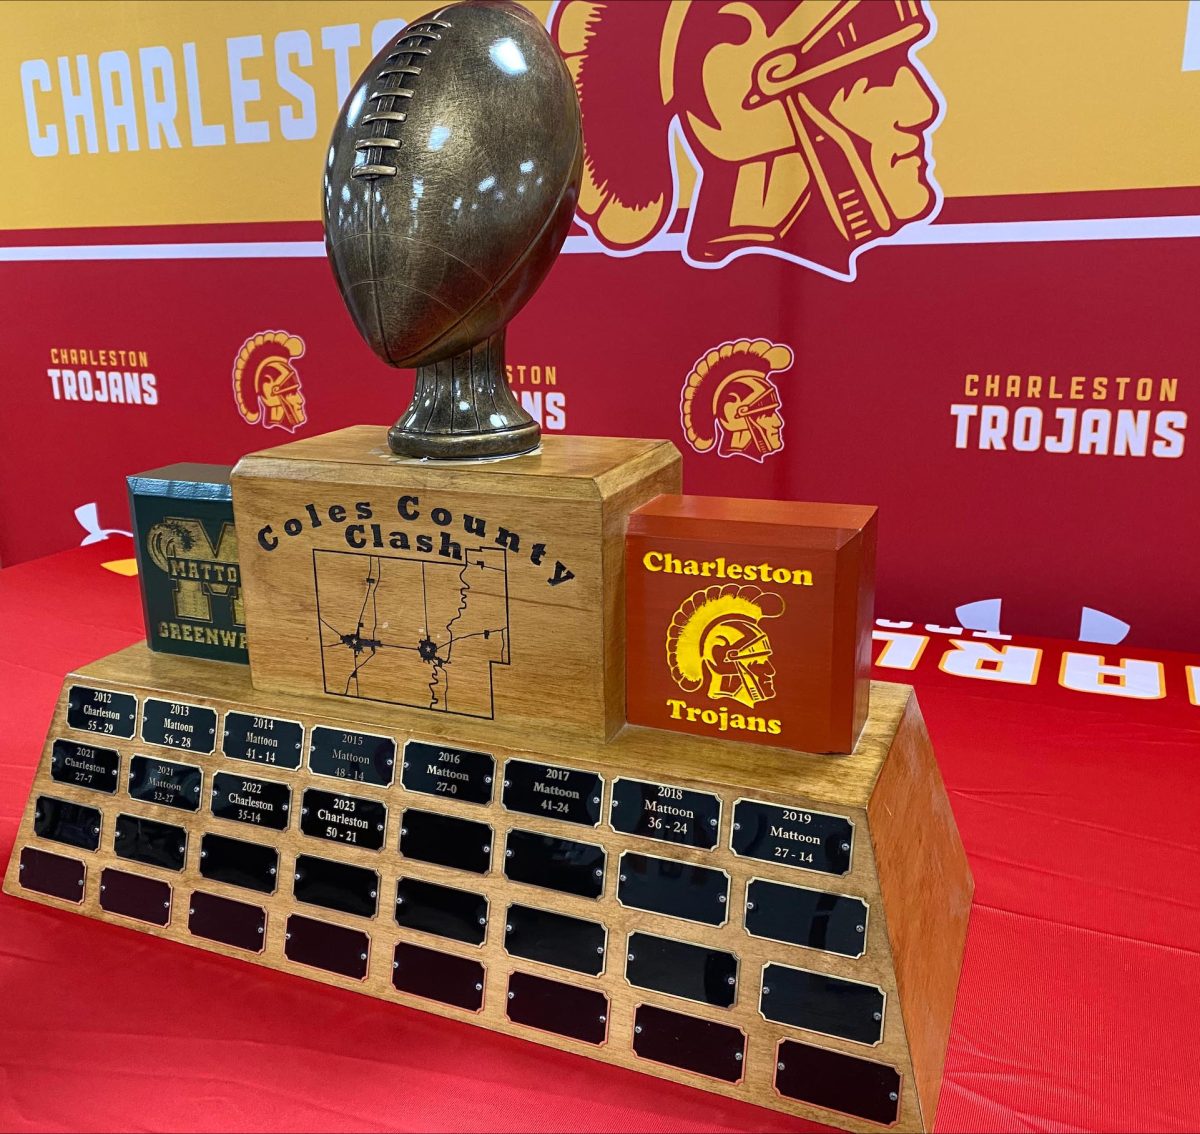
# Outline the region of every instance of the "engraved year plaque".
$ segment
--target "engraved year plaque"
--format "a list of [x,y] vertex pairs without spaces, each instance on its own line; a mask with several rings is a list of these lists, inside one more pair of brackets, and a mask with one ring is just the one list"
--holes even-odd
[[490,869],[492,830],[487,824],[410,808],[401,813],[400,853],[406,857],[484,875]]
[[204,835],[201,844],[200,873],[207,878],[266,893],[273,893],[275,889],[278,864],[278,852],[272,847],[210,833]]
[[547,979],[515,971],[510,976],[506,1011],[510,1020],[540,1030],[554,1033],[595,1045],[604,1043],[607,1032],[608,1001],[604,994],[594,989]]
[[744,799],[735,802],[730,845],[736,854],[778,864],[831,874],[844,875],[850,870],[853,842],[853,824],[849,819],[796,807],[786,807]]
[[91,851],[98,849],[100,838],[101,814],[98,809],[46,796],[39,796],[35,804],[34,823],[35,833],[42,838]]
[[449,954],[405,942],[396,944],[394,952],[392,982],[398,991],[447,1004],[476,1013],[482,1008],[484,988],[484,967],[479,961]]
[[303,742],[303,726],[297,722],[231,711],[225,715],[222,743],[222,751],[226,757],[263,764],[290,770],[299,768]]
[[296,858],[293,891],[297,900],[342,912],[372,918],[376,914],[379,879],[377,872],[361,867],[308,855],[300,855]]
[[399,878],[397,885],[395,920],[401,927],[474,945],[481,945],[485,938],[488,910],[488,900],[482,895],[413,878]]
[[215,748],[217,715],[214,709],[178,702],[147,698],[143,706],[142,738],[148,743],[203,753],[211,753]]
[[630,984],[685,999],[724,1008],[732,1007],[736,999],[738,962],[734,954],[708,947],[656,936],[642,932],[634,932],[629,935],[626,963],[626,978]]
[[135,732],[137,705],[136,697],[131,694],[108,691],[85,686],[72,685],[68,693],[67,722],[72,729],[132,739]]
[[592,899],[598,899],[602,893],[605,867],[605,852],[602,847],[515,829],[507,835],[505,855],[505,874],[510,880]]
[[748,884],[745,919],[746,930],[751,935],[852,957],[859,957],[865,952],[868,905],[863,899],[753,878]]
[[54,781],[105,793],[114,793],[117,788],[120,762],[119,753],[115,750],[59,738],[54,741],[51,759],[51,774]]
[[714,794],[667,785],[618,777],[613,783],[610,816],[610,824],[614,830],[635,836],[703,849],[712,849],[717,845],[720,816],[720,799]]
[[883,991],[878,986],[772,963],[764,966],[759,1010],[765,1019],[868,1045],[878,1044],[882,1040],[885,998]]
[[300,828],[304,835],[378,851],[384,844],[387,819],[387,805],[374,800],[315,789],[307,789],[304,793],[301,813]]
[[898,1120],[901,1076],[894,1067],[838,1051],[784,1039],[777,1050],[776,1088],[782,1096],[883,1125],[893,1125]]
[[294,962],[321,969],[359,980],[365,977],[368,964],[370,939],[366,933],[299,915],[292,915],[287,919],[285,937],[285,955]]
[[84,863],[72,858],[39,850],[32,847],[24,847],[21,852],[19,867],[20,884],[25,888],[70,902],[79,903],[83,901],[86,870]]
[[393,781],[396,747],[393,738],[354,731],[317,725],[312,731],[309,755],[309,769],[316,774],[388,787]]
[[402,783],[406,790],[426,794],[443,796],[462,802],[487,805],[492,800],[494,772],[494,758],[489,754],[465,750],[445,745],[410,740],[405,746],[403,762]]
[[266,913],[261,907],[196,890],[191,896],[189,904],[189,930],[193,935],[252,952],[262,952],[265,940]]
[[100,905],[105,911],[160,926],[166,926],[170,920],[171,904],[171,888],[168,882],[111,868],[102,870],[100,886]]
[[731,1083],[740,1082],[744,1070],[745,1035],[741,1030],[730,1025],[697,1018],[643,1003],[636,1009],[633,1045],[635,1052],[642,1058],[693,1072],[697,1074]]
[[129,860],[176,871],[184,870],[187,841],[187,832],[181,827],[129,814],[118,814],[115,825],[115,851],[118,856]]
[[594,827],[599,822],[603,782],[599,774],[537,762],[509,759],[504,766],[503,804],[507,810]]
[[132,798],[180,809],[194,811],[198,809],[200,801],[202,772],[198,766],[176,763],[136,754],[130,761],[129,793]]
[[727,918],[729,878],[723,871],[668,859],[657,858],[627,851],[621,855],[617,893],[618,901],[623,905],[686,920],[717,926],[724,924]]
[[291,790],[288,785],[232,773],[216,773],[212,780],[211,807],[213,815],[219,818],[276,830],[286,829],[289,819]]
[[513,903],[507,910],[504,942],[506,950],[510,955],[596,976],[603,972],[607,931],[602,924],[549,911]]

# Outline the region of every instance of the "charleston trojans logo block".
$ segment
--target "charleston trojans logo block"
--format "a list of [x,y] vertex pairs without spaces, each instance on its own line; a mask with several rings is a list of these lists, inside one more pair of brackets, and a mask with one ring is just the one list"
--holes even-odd
[[235,361],[233,372],[233,392],[239,413],[248,424],[261,424],[266,428],[279,428],[293,433],[307,421],[300,377],[292,362],[304,354],[305,346],[303,339],[283,331],[267,331],[252,336],[244,342]]
[[682,243],[683,258],[694,267],[720,268],[738,256],[755,253],[779,256],[838,279],[852,280],[858,253],[937,213],[942,197],[932,173],[931,135],[945,110],[940,95],[916,54],[935,34],[936,22],[923,0],[668,0],[633,3],[598,0],[564,0],[554,10],[549,26],[576,80],[584,122],[585,164],[577,218],[608,254],[630,255],[658,245],[691,193]]

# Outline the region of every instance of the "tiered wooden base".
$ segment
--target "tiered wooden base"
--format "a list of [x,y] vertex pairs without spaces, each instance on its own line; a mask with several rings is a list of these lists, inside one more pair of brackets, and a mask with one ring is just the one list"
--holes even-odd
[[[972,892],[971,878],[914,694],[904,685],[874,684],[869,722],[854,754],[836,759],[628,727],[609,742],[524,733],[495,721],[445,720],[453,735],[432,733],[430,714],[326,697],[257,693],[241,667],[153,654],[140,644],[83,668],[65,681],[5,879],[5,892],[847,1129],[929,1129],[933,1122]],[[314,729],[322,743],[358,733],[395,739],[395,765],[363,763],[363,781],[313,773]],[[495,777],[454,772],[449,746],[494,757]],[[232,729],[263,762],[230,758]],[[296,722],[304,730],[298,751],[287,728],[254,719]],[[354,772],[354,763],[317,757],[316,766]],[[123,716],[122,693],[136,697],[136,720]],[[569,785],[597,784],[576,799]],[[344,820],[347,807],[368,819]]]

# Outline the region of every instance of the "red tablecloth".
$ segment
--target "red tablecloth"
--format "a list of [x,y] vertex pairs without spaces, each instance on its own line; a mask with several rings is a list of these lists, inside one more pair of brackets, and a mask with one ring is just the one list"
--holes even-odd
[[[1167,696],[1150,702],[1064,691],[1056,683],[1063,643],[1031,643],[1045,651],[1034,688],[956,677],[936,665],[952,636],[934,631],[913,673],[881,668],[879,677],[916,683],[978,886],[937,1122],[938,1130],[1198,1130],[1200,1118],[1200,709],[1188,701],[1187,672],[1200,658],[1108,648],[1110,662],[1125,654],[1162,663]],[[0,897],[0,1130],[799,1130],[811,1127],[781,1115],[7,897]],[[0,862],[7,860],[60,683],[65,672],[141,637],[137,581],[101,567],[131,554],[129,540],[118,539],[0,571]]]

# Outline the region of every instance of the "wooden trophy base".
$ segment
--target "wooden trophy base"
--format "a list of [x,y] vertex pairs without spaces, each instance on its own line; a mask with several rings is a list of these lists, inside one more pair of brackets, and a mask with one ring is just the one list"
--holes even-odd
[[64,682],[5,879],[4,892],[850,1130],[929,1129],[933,1123],[972,893],[970,873],[915,696],[906,685],[874,684],[867,724],[852,755],[831,758],[629,726],[610,739],[532,730],[512,721],[459,719],[362,700],[256,690],[243,667],[152,653],[139,644],[72,673]]

